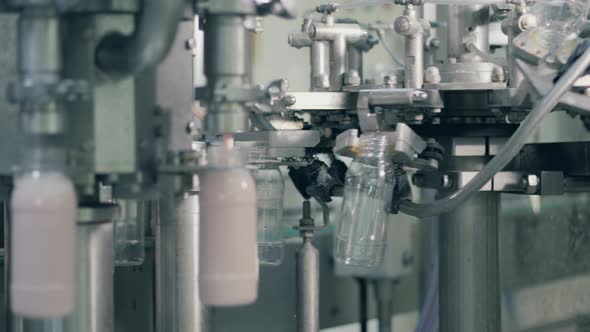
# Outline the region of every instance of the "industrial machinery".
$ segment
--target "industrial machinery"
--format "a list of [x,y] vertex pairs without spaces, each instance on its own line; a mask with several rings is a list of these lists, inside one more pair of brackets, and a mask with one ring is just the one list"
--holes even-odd
[[[0,99],[0,189],[3,211],[1,332],[211,332],[224,331],[314,332],[356,322],[367,332],[369,319],[376,318],[379,332],[391,332],[402,312],[416,312],[408,327],[396,327],[395,331],[487,332],[510,331],[587,331],[590,314],[588,287],[590,231],[586,193],[590,191],[590,48],[587,0],[352,0],[315,4],[291,0],[0,0],[0,83],[7,92]],[[265,39],[264,19],[270,17],[301,22],[300,28],[280,37],[292,47],[292,57],[309,57],[309,89],[294,92],[281,72],[270,82],[255,82],[255,33]],[[397,8],[398,15],[386,21],[351,15],[351,8]],[[382,48],[395,69],[369,74],[367,57]],[[402,42],[392,46],[392,33]]]

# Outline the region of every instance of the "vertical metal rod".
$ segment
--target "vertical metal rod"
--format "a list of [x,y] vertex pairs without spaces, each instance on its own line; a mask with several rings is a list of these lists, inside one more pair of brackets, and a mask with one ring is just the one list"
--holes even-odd
[[310,201],[305,201],[303,207],[303,217],[300,222],[301,230],[301,235],[303,238],[303,245],[296,253],[296,279],[297,301],[297,316],[298,332],[319,332],[319,253],[312,243],[314,222],[311,216]]
[[[405,36],[405,88],[422,88],[424,79],[424,35],[423,30],[420,26],[416,32]],[[409,4],[404,11],[404,15],[407,16],[413,20],[414,24],[421,24],[417,22],[418,15],[416,9]]]
[[353,70],[357,71],[362,80],[363,76],[363,51],[354,45],[349,45],[347,49],[348,61],[348,71]]
[[367,280],[362,278],[357,279],[359,287],[359,319],[361,330],[361,332],[368,332],[368,315],[367,290],[368,286],[367,284]]
[[331,91],[340,91],[343,85],[343,78],[346,71],[347,61],[346,57],[347,51],[347,42],[345,36],[339,36],[331,42],[330,49],[330,85]]
[[382,280],[377,280],[375,283],[375,293],[377,301],[378,319],[379,332],[393,332],[393,321],[392,317],[393,313],[393,292],[394,280],[384,279]]
[[489,193],[481,192],[476,194],[462,206],[450,213],[441,216],[440,231],[440,278],[439,282],[440,292],[440,332],[469,332],[473,331],[488,332],[495,332],[500,331],[501,320],[499,278],[498,237],[498,219],[500,200],[498,193]]
[[319,42],[315,41],[310,45],[311,52],[310,56],[311,60],[311,91],[322,91],[330,88],[329,74],[330,70],[330,63],[329,57],[330,47],[328,42]]
[[76,251],[76,304],[74,313],[65,320],[63,332],[114,332],[114,280],[113,276],[114,268],[113,222],[117,212],[117,205],[104,205],[90,208],[82,207],[78,209],[78,217],[76,229],[77,244]]
[[10,299],[9,293],[9,289],[10,282],[9,277],[10,273],[9,268],[9,251],[10,231],[8,211],[6,201],[2,201],[2,219],[4,252],[3,271],[3,278],[4,296],[2,300],[3,302],[3,314],[2,314],[4,318],[2,327],[0,325],[0,331],[5,332],[10,332],[14,330],[11,327],[12,321],[11,316],[9,299]]
[[161,184],[162,197],[159,206],[159,216],[156,226],[156,332],[200,332],[207,331],[205,310],[199,299],[198,276],[198,247],[199,203],[197,194],[184,195],[181,187],[177,188],[180,178],[172,176],[162,177]]

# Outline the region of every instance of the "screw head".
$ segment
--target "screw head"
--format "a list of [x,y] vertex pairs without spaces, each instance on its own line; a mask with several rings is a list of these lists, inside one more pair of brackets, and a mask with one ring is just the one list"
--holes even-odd
[[395,31],[400,34],[410,33],[412,26],[412,24],[409,18],[405,16],[401,16],[395,21],[394,25]]
[[295,105],[296,101],[296,97],[292,95],[286,95],[283,99],[284,104],[287,106],[291,106]]

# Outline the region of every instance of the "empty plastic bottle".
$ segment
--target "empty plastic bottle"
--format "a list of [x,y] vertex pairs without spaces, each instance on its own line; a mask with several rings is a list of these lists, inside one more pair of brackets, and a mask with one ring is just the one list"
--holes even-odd
[[338,225],[335,243],[335,260],[344,264],[368,267],[374,267],[381,263],[384,253],[387,222],[395,181],[394,170],[388,150],[387,138],[380,134],[369,134],[361,136],[360,152],[347,171],[341,214],[341,219]]

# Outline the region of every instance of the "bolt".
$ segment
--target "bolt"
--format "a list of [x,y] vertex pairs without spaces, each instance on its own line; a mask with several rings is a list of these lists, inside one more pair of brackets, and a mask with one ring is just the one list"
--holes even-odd
[[502,67],[496,66],[498,67],[494,67],[492,71],[492,78],[491,76],[492,82],[498,83],[505,82],[506,79],[504,70]]
[[437,38],[432,38],[429,43],[429,47],[432,49],[436,49],[440,48],[441,44],[440,40]]
[[189,51],[191,51],[195,49],[196,47],[196,42],[194,38],[189,38],[185,43],[185,49]]
[[442,176],[444,177],[443,178],[442,185],[444,189],[450,189],[452,185],[452,181],[449,176],[450,175],[446,174]]
[[428,99],[428,95],[426,92],[418,90],[415,90],[413,93],[413,98],[418,101],[424,101]]
[[389,87],[394,87],[397,83],[397,76],[395,75],[388,75],[384,76],[384,86]]
[[361,78],[357,70],[350,70],[345,74],[344,79],[344,84],[347,86],[359,86],[361,83]]
[[291,95],[287,95],[283,97],[283,103],[287,106],[291,106],[295,105],[296,101],[297,101],[295,96]]
[[540,179],[537,175],[533,174],[528,174],[523,177],[522,182],[523,191],[527,194],[532,195],[538,193],[540,186]]
[[439,83],[443,80],[442,79],[440,71],[437,67],[433,66],[431,66],[426,69],[424,73],[424,78],[427,83]]
[[395,21],[394,25],[395,31],[399,34],[406,34],[410,32],[412,28],[412,23],[408,17],[406,16],[401,16]]

